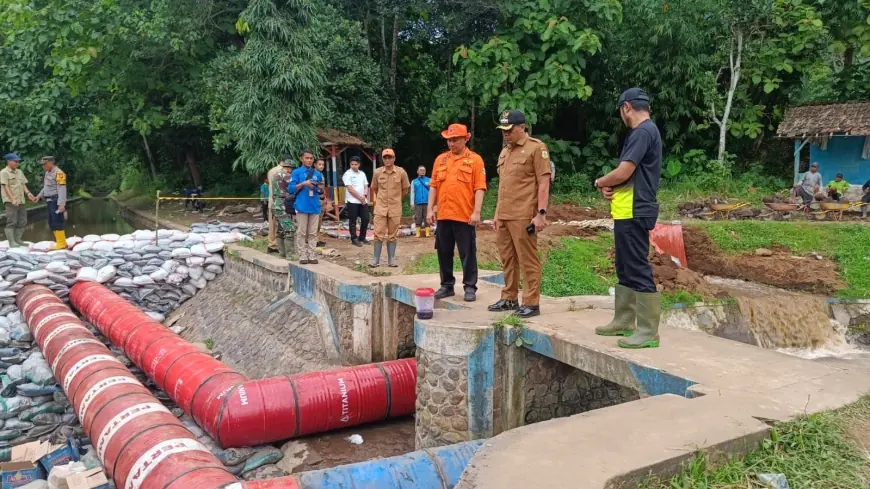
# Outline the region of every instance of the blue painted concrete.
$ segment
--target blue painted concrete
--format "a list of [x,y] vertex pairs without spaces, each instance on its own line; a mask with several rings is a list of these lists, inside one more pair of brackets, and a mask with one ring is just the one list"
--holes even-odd
[[499,273],[494,275],[488,275],[480,276],[482,280],[498,285],[503,286],[505,285],[504,273]]
[[340,355],[341,351],[339,334],[333,320],[330,312],[327,308],[323,307],[306,297],[301,296],[297,293],[295,296],[292,294],[288,296],[297,304],[316,316],[323,315],[332,333],[333,346],[335,347],[335,351]]
[[645,366],[629,363],[628,365],[640,389],[643,392],[651,396],[666,394],[671,394],[689,397],[689,388],[697,383],[690,380],[675,376],[664,371]]
[[493,433],[493,393],[495,369],[495,331],[492,327],[481,331],[480,342],[468,359],[468,393],[469,419],[469,430],[476,439],[492,437]]
[[[415,295],[415,290],[396,284],[385,284],[385,293],[386,297],[397,301],[403,304],[416,308]],[[467,308],[455,303],[444,301],[437,301],[436,308],[451,310],[456,310],[467,309]]]
[[823,181],[825,185],[834,178],[837,173],[843,173],[845,180],[854,185],[862,185],[870,179],[870,160],[861,157],[865,140],[865,136],[840,137],[836,136],[829,139],[827,150],[822,150],[819,146],[812,144],[810,150],[810,161],[819,163],[819,170],[823,177]]
[[337,283],[336,295],[340,300],[354,304],[365,303],[370,303],[373,301],[371,287],[367,286],[345,284],[343,283]]
[[314,297],[314,292],[315,276],[314,272],[299,266],[291,263],[289,266],[290,268],[290,274],[293,280],[293,288],[297,294],[310,299]]
[[301,489],[454,489],[462,472],[484,441],[472,441],[446,447],[414,452],[401,456],[299,474],[297,478]]
[[[551,339],[548,335],[535,331],[527,329],[523,329],[524,347],[541,355],[558,360],[555,356],[554,350]],[[510,330],[508,338],[510,343],[514,342],[517,338],[516,330]]]

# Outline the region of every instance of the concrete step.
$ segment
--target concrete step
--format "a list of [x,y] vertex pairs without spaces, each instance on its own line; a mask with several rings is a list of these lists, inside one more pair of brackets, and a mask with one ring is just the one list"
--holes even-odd
[[522,489],[535,488],[558,489],[600,489],[636,483],[651,471],[666,477],[675,472],[700,449],[738,453],[754,447],[768,434],[768,426],[747,414],[743,406],[717,398],[709,397],[691,400],[673,395],[661,395],[565,418],[534,424],[499,435],[486,443],[471,461],[455,489]]

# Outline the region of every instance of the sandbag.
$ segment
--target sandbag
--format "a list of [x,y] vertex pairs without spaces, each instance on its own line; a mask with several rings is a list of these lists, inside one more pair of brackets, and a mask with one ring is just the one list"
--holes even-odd
[[76,277],[76,281],[85,281],[98,282],[98,272],[96,269],[89,267],[85,267],[80,269]]
[[110,265],[106,265],[98,270],[97,275],[97,282],[104,284],[116,276],[117,271],[115,267]]

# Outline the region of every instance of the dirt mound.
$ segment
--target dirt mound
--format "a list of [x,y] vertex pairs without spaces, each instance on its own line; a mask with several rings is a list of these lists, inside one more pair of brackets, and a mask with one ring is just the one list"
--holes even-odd
[[650,261],[653,268],[654,281],[661,292],[670,293],[685,291],[700,295],[705,299],[720,298],[725,296],[724,292],[706,281],[701,274],[691,270],[680,268],[669,255],[651,254]]
[[684,227],[684,240],[687,253],[688,267],[701,274],[751,281],[782,288],[829,295],[843,286],[836,270],[836,264],[829,260],[820,260],[814,257],[801,257],[792,255],[787,248],[780,246],[775,247],[768,256],[759,256],[753,253],[730,255],[724,253],[700,230],[689,227]]
[[549,207],[547,211],[547,219],[550,221],[577,221],[607,219],[611,216],[607,213],[594,208],[575,206],[571,204],[557,204]]

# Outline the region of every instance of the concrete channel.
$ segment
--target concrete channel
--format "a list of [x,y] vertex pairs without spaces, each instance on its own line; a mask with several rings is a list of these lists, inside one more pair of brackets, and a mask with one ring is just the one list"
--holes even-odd
[[[756,346],[734,304],[697,304],[674,308],[665,315],[661,349],[626,352],[609,339],[594,335],[593,328],[608,321],[613,312],[611,297],[542,298],[543,315],[515,328],[501,325],[499,315],[485,312],[485,305],[497,299],[502,278],[499,273],[483,273],[477,304],[440,300],[433,320],[417,320],[412,291],[437,284],[437,275],[374,277],[328,263],[304,267],[234,244],[224,248],[225,273],[169,316],[165,323],[183,330],[182,336],[195,343],[208,339],[221,347],[224,363],[251,379],[413,358],[417,360],[414,453],[270,481],[231,483],[232,488],[425,488],[494,489],[530,487],[597,489],[635,483],[650,473],[668,477],[700,450],[723,457],[746,451],[769,435],[771,423],[852,403],[870,390],[870,369],[865,362],[807,360]],[[829,301],[829,314],[842,322],[867,316],[868,303]],[[134,210],[121,209],[135,227],[154,227],[149,217]],[[158,227],[173,228],[173,223],[160,222]]]

